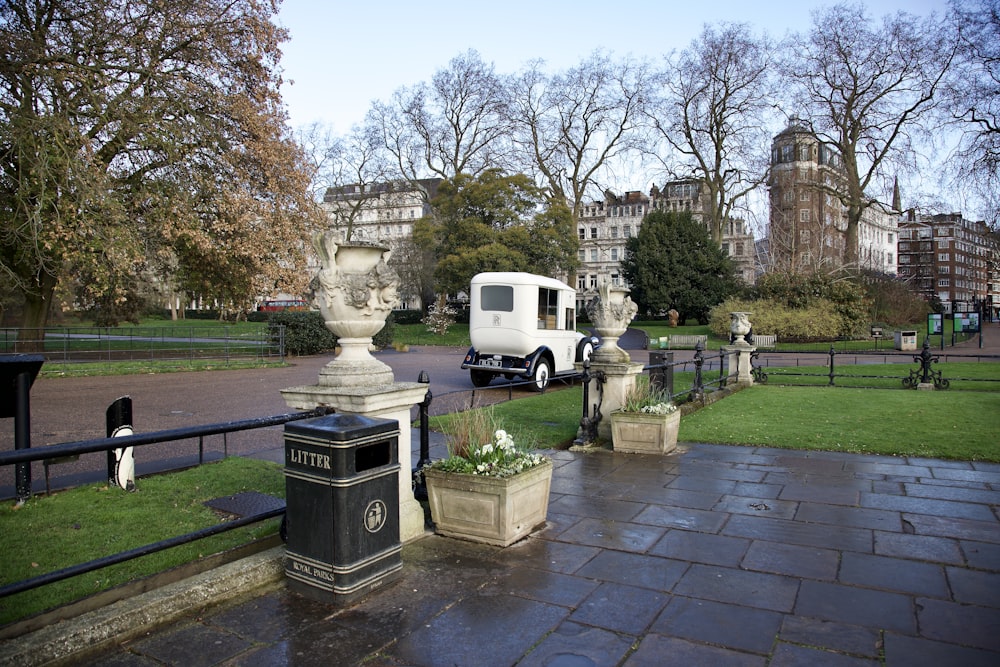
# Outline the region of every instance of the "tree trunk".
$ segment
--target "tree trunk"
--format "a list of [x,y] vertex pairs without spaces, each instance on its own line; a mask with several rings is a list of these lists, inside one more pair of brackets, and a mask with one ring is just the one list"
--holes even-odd
[[22,324],[18,331],[18,338],[15,347],[15,351],[21,353],[39,353],[44,351],[44,330],[47,324],[57,280],[49,274],[43,273],[39,277],[39,290],[25,293]]

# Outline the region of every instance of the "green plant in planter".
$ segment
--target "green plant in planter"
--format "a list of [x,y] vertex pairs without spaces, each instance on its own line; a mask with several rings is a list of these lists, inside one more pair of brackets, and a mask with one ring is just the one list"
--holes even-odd
[[670,399],[667,392],[653,387],[647,378],[642,376],[637,379],[636,384],[626,392],[620,411],[625,412],[666,415],[676,412],[678,408]]
[[491,409],[478,409],[462,413],[462,417],[453,420],[446,433],[448,440],[449,457],[429,464],[430,468],[441,471],[502,478],[509,477],[544,463],[547,458],[516,442],[514,436],[506,431],[495,417]]

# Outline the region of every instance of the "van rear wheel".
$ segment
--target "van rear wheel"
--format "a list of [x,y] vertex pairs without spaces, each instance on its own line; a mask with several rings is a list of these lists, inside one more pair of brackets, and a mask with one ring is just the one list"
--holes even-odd
[[470,376],[473,385],[478,388],[488,386],[497,374],[492,372],[475,369],[470,369]]
[[543,358],[537,361],[532,376],[532,381],[529,386],[533,391],[542,392],[546,389],[549,383],[551,373],[550,366],[547,360]]

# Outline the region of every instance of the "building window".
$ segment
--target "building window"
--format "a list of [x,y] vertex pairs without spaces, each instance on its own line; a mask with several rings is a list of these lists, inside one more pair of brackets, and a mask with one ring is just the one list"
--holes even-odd
[[800,222],[808,222],[810,219],[810,209],[800,209]]
[[581,227],[578,231],[579,237],[580,240],[584,240],[586,238],[585,229]]
[[631,238],[632,236],[632,229],[631,225],[624,225],[623,230],[623,231],[625,238]]
[[739,257],[744,255],[744,246],[742,242],[739,242],[735,244],[735,255]]
[[613,285],[618,287],[621,283],[619,274],[615,273],[614,272],[611,276],[611,280]]
[[618,238],[619,228],[616,226],[612,226],[610,229],[610,236],[613,240],[614,239]]
[[724,241],[721,245],[721,249],[724,254],[728,256],[730,254],[729,249],[729,243],[725,242]]
[[598,260],[598,253],[597,249],[591,249],[590,252],[590,261],[593,262],[597,262]]
[[938,261],[941,262],[949,262],[950,260],[950,254],[948,253],[938,253]]
[[586,261],[586,251],[584,250],[579,250],[578,253],[578,257],[579,261],[583,262]]
[[586,275],[578,275],[577,288],[580,290],[586,290]]
[[811,235],[811,231],[807,229],[802,229],[804,230],[800,230],[800,242],[804,244],[810,243]]
[[950,279],[946,278],[943,278],[938,280],[938,286],[941,287],[949,287],[950,285]]
[[597,287],[597,276],[593,274],[589,276],[590,289],[596,289]]
[[618,261],[619,257],[619,249],[615,247],[616,248],[611,248],[610,253],[610,259],[613,261]]
[[808,190],[804,190],[800,192],[800,198],[799,196],[800,201],[810,201],[810,193]]
[[598,238],[598,228],[596,227],[591,227],[591,238],[594,239]]

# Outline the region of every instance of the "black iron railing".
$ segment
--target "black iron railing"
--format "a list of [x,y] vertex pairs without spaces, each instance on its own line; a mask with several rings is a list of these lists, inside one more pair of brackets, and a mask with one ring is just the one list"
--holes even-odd
[[[0,466],[14,465],[122,448],[140,446],[269,427],[323,415],[329,412],[324,407],[316,410],[244,420],[188,427],[116,437],[65,443],[42,447],[0,452]],[[283,515],[284,507],[239,518],[196,531],[58,570],[0,587],[0,598],[29,590],[177,546],[195,541]]]

